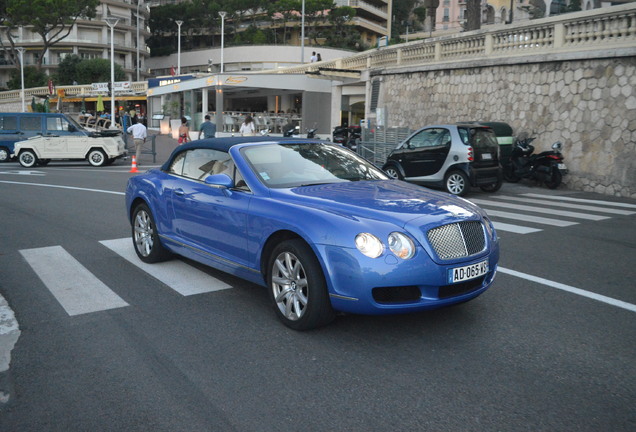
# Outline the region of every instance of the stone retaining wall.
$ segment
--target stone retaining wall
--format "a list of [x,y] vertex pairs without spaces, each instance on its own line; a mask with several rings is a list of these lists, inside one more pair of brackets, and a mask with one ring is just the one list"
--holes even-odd
[[387,126],[417,128],[429,124],[452,123],[465,120],[502,121],[510,124],[517,135],[523,130],[538,138],[533,142],[537,151],[548,150],[553,142],[561,140],[566,163],[571,172],[564,177],[564,185],[570,189],[596,192],[615,196],[636,198],[636,57],[615,58],[498,65],[415,71],[383,71],[378,107],[386,107]]

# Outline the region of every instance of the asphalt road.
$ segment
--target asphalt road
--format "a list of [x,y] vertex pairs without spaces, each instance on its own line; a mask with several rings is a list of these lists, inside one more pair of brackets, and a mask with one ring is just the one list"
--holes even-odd
[[[131,235],[122,197],[130,167],[123,162],[104,168],[91,168],[85,163],[52,163],[44,168],[25,170],[15,163],[0,164],[0,291],[15,314],[21,331],[0,394],[0,431],[7,431],[366,431],[428,430],[435,431],[631,431],[636,430],[636,201],[568,190],[551,191],[528,184],[506,185],[495,195],[475,190],[467,198],[489,202],[481,205],[494,213],[515,213],[519,216],[492,216],[501,238],[500,270],[492,288],[475,300],[456,307],[409,315],[376,317],[344,315],[324,329],[297,333],[278,323],[264,289],[187,261],[177,277],[202,272],[204,284],[220,284],[222,289],[190,295],[181,294],[172,282],[162,282],[158,271],[145,271],[107,246]],[[50,289],[55,281],[41,279],[27,258],[41,252],[62,253],[58,266],[69,266],[71,276],[92,275],[125,304],[74,316]],[[536,216],[561,221],[561,226],[537,222]],[[553,215],[558,210],[574,212],[582,216]]]

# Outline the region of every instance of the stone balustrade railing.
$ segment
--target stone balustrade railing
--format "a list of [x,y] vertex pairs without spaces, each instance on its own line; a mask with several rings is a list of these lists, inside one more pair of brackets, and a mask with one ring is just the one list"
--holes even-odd
[[398,45],[368,51],[346,58],[309,64],[277,70],[276,73],[297,73],[314,72],[321,68],[329,68],[359,70],[378,68],[398,67],[477,59],[521,57],[534,55],[561,54],[591,50],[610,50],[636,47],[636,2],[623,5],[603,8],[523,22],[516,22],[512,25],[497,25],[487,26],[481,30],[425,39]]
[[[90,96],[94,97],[95,93],[91,85],[70,85],[66,86],[56,86],[56,90],[64,89],[65,97],[86,97]],[[49,94],[49,87],[36,87],[25,89],[25,100],[27,104],[29,104],[33,96],[43,96]],[[21,99],[21,90],[13,90],[11,91],[0,92],[0,102],[7,102],[19,100]],[[135,82],[131,83],[131,90],[133,94],[145,94],[147,90],[147,82],[143,81],[144,82]],[[56,97],[58,95],[53,93],[52,97]]]

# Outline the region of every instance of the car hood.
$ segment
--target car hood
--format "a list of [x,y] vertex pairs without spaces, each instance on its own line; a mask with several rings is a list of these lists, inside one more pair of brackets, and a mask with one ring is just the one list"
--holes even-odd
[[420,186],[396,180],[368,181],[335,183],[286,189],[272,189],[272,197],[282,199],[288,202],[336,213],[349,218],[380,220],[393,223],[403,228],[408,228],[407,225],[419,232],[433,226],[437,226],[462,220],[479,220],[483,213],[477,206],[465,200],[446,193],[433,191]]

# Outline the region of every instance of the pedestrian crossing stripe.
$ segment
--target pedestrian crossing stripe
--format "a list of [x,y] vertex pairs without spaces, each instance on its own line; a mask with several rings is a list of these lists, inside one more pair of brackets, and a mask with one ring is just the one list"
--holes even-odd
[[523,196],[532,197],[553,200],[565,201],[578,202],[590,204],[596,204],[604,206],[611,206],[625,208],[631,208],[636,209],[636,204],[632,204],[628,203],[607,201],[603,200],[599,200],[585,199],[565,196],[555,195],[544,195],[532,193],[521,194]]
[[513,209],[545,214],[549,214],[555,216],[560,216],[596,221],[604,220],[609,218],[608,216],[592,215],[594,214],[567,211],[548,208],[531,206],[515,204],[502,201],[498,201],[479,199],[473,200],[473,202],[485,207],[489,206],[502,207],[509,209]]
[[595,212],[622,215],[630,215],[636,213],[633,211],[587,205],[575,204],[568,202],[557,202],[545,200],[519,197],[499,196],[492,196],[495,198],[504,199],[510,201],[525,202],[525,203],[546,205],[554,207],[565,207],[570,209],[591,211]]
[[128,304],[116,294],[65,250],[60,245],[40,248],[21,250],[21,254],[37,275],[69,315],[72,316],[128,306]]
[[[542,231],[542,229],[523,225],[524,222],[540,225],[546,225],[560,227],[565,227],[578,224],[580,220],[600,221],[610,219],[611,215],[624,216],[636,214],[636,204],[598,200],[592,200],[556,195],[545,195],[529,193],[517,196],[497,195],[491,195],[486,199],[477,198],[470,200],[484,209],[492,220],[493,224],[498,231],[520,234],[528,234]],[[521,223],[510,223],[510,219]],[[538,214],[548,215],[552,217],[540,216]]]
[[183,296],[187,296],[199,294],[231,288],[231,286],[177,259],[153,264],[148,264],[141,261],[135,253],[133,243],[131,238],[121,238],[112,240],[100,241],[100,243],[139,268],[151,275]]

